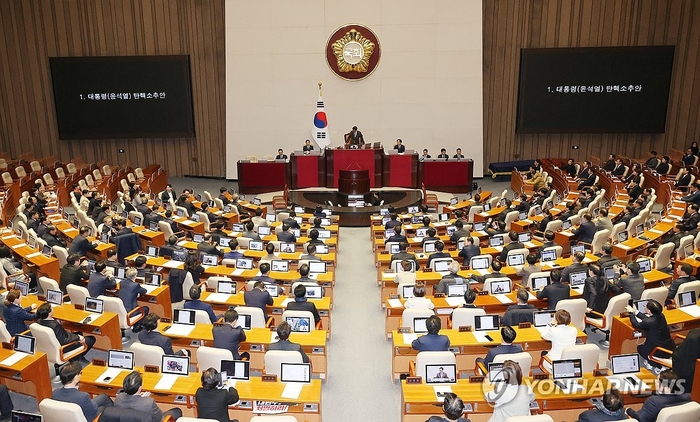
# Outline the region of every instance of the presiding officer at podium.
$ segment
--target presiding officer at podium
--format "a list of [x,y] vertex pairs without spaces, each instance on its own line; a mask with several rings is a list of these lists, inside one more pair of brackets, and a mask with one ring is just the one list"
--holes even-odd
[[353,126],[352,130],[349,133],[345,134],[345,148],[356,149],[362,147],[365,143],[362,133],[358,130],[357,126]]

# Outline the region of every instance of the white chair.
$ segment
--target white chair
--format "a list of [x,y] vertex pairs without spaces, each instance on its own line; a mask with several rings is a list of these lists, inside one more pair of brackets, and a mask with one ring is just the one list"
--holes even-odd
[[478,206],[474,205],[476,206],[471,206],[470,210],[469,208],[468,222],[473,223],[474,221],[474,215],[483,212],[483,206]]
[[25,169],[21,166],[19,166],[15,168],[15,172],[18,178],[23,178],[27,176]]
[[250,238],[244,237],[238,237],[237,239],[239,247],[242,249],[247,249],[249,248],[249,244],[251,240]]
[[678,305],[678,298],[680,294],[690,291],[695,291],[695,297],[698,298],[700,294],[700,281],[692,281],[681,284],[678,289],[676,295],[674,298],[674,302]]
[[518,220],[519,213],[520,212],[516,210],[508,213],[507,213],[504,221],[506,225],[505,230],[509,231],[511,227],[511,223]]
[[93,422],[91,421],[87,421],[80,406],[76,403],[61,401],[45,398],[39,404],[39,410],[46,422]]
[[625,309],[631,297],[629,293],[622,293],[611,298],[605,311],[603,314],[598,313],[595,311],[590,311],[594,314],[597,314],[600,318],[596,317],[592,318],[587,316],[585,318],[586,323],[594,327],[594,330],[597,329],[604,332],[606,336],[604,340],[599,343],[604,347],[609,347],[610,332],[614,317],[625,311]]
[[238,314],[240,319],[242,315],[251,315],[251,328],[263,328],[267,326],[267,322],[265,319],[262,309],[256,307],[238,306],[235,309]]
[[[531,372],[532,360],[532,355],[527,352],[521,352],[519,353],[505,354],[501,354],[496,356],[493,361],[495,363],[502,363],[507,360],[511,360],[515,362],[519,365],[524,376],[528,376]],[[486,368],[480,365],[479,368],[481,372],[485,374],[487,372],[483,371],[488,368]]]
[[207,232],[211,231],[210,230],[210,222],[207,214],[203,212],[199,211],[198,210],[195,214],[199,217],[199,222],[203,223],[204,229]]
[[182,286],[183,298],[186,300],[192,300],[189,291],[192,286],[194,286],[194,282],[192,274],[189,270],[185,276]]
[[609,239],[610,234],[610,230],[604,229],[605,230],[600,230],[596,232],[592,241],[590,244],[591,249],[591,253],[596,254],[602,254],[602,249],[603,245],[607,243]]
[[88,289],[82,286],[74,284],[69,284],[65,287],[70,298],[71,304],[85,305],[86,301],[86,298],[90,296]]
[[162,362],[162,356],[165,354],[163,350],[160,346],[148,345],[135,342],[131,345],[130,349],[134,354],[134,365],[137,366],[142,367],[146,365],[152,365],[160,367]]
[[696,402],[692,401],[681,405],[666,407],[660,411],[655,422],[697,422],[700,418],[700,405]]
[[285,310],[282,314],[282,321],[286,321],[287,317],[298,317],[309,318],[310,324],[310,331],[316,330],[316,324],[313,315],[310,311],[290,310]]
[[418,309],[410,308],[408,309],[404,309],[401,320],[400,326],[409,327],[413,330],[414,323],[414,319],[419,318],[427,318],[435,314],[432,310],[424,309]]
[[[38,323],[34,323],[29,326],[32,335],[36,340],[36,349],[45,353],[50,364],[54,364],[55,374],[58,376],[60,366],[67,362],[71,359],[81,354],[87,350],[86,344],[81,342],[72,342],[62,346],[58,341],[53,330]],[[73,347],[77,344],[82,345],[72,350],[66,351],[67,347]]]
[[269,350],[265,352],[264,359],[264,374],[273,374],[279,377],[281,376],[281,363],[304,363],[300,352],[294,351]]
[[60,167],[57,167],[55,170],[56,175],[59,180],[62,180],[66,178],[66,175],[64,169]]
[[462,326],[468,326],[475,327],[475,316],[480,315],[485,315],[486,313],[484,309],[480,308],[456,308],[452,314],[452,330],[458,330]]
[[130,211],[128,214],[128,219],[133,222],[134,222],[136,217],[138,217],[139,218],[141,223],[143,223],[143,215],[141,212],[137,211]]
[[69,174],[74,175],[72,174],[77,174],[77,169],[75,164],[71,162],[66,164],[66,170],[67,170]]
[[563,247],[558,245],[554,246],[548,247],[542,250],[545,251],[553,250],[557,253],[556,254],[557,259],[562,257],[563,251]]
[[100,183],[104,180],[103,179],[102,173],[100,173],[99,169],[94,169],[92,172],[93,177],[96,183]]
[[610,234],[609,239],[611,244],[613,244],[618,243],[619,233],[620,233],[625,230],[625,225],[624,221],[619,223],[615,224],[614,223],[612,232]]
[[159,221],[158,224],[160,231],[164,233],[164,238],[167,239],[172,236],[174,235],[171,225],[166,221]]
[[653,257],[654,269],[661,271],[667,270],[672,265],[671,256],[676,246],[671,242],[667,242],[659,246],[659,247]]
[[[590,343],[588,344],[577,344],[568,346],[563,349],[560,359],[562,360],[571,359],[580,359],[582,364],[582,373],[591,373],[598,368],[598,360],[600,356],[600,349],[596,344]],[[550,366],[552,362],[544,356],[540,363],[540,367],[544,372],[549,373],[550,371],[547,366],[541,363],[545,360],[549,361]]]
[[197,309],[193,311],[195,311],[195,323],[198,324],[208,325],[212,325],[212,323],[208,313],[206,311]]
[[[516,416],[510,417],[505,420],[505,422],[555,422],[551,416],[544,414],[540,415]],[[626,419],[624,420],[627,422],[630,420]]]
[[178,212],[182,212],[182,213],[184,217],[189,218],[189,213],[187,209],[183,207],[180,206],[176,206],[177,213]]
[[67,261],[68,253],[66,248],[59,246],[53,246],[52,250],[58,261],[60,269],[61,268],[63,268],[66,264],[67,266]]
[[487,291],[492,294],[491,287],[492,283],[497,282],[506,282],[504,281],[510,282],[510,286],[511,290],[513,285],[512,280],[508,277],[491,277],[493,278],[489,278],[484,281],[484,285],[482,290]]
[[412,290],[415,285],[415,273],[399,273],[402,274],[414,274],[414,281],[412,282],[401,282],[398,284],[397,293],[401,298],[407,299],[409,296],[408,297],[404,295],[404,292],[406,288],[410,288],[411,293],[413,291]]
[[399,284],[399,289],[398,293],[401,294],[402,290],[400,290],[402,285],[415,285],[417,278],[416,272],[400,272],[396,274],[394,281]]
[[10,342],[12,341],[12,337],[6,327],[6,326],[5,322],[0,320],[0,342]]
[[653,299],[660,303],[660,304],[664,304],[665,300],[668,295],[668,288],[664,287],[658,287],[656,288],[645,289],[642,293],[640,299],[645,300]]
[[555,308],[556,310],[563,309],[567,310],[570,314],[571,318],[571,324],[577,328],[583,331],[585,328],[585,316],[587,305],[586,299],[579,298],[577,299],[570,299],[560,300],[557,304]]
[[217,348],[205,346],[199,346],[196,351],[197,363],[200,372],[212,367],[221,372],[221,360],[233,360],[233,355],[231,351],[227,349]]
[[426,380],[426,365],[438,365],[442,364],[447,365],[456,365],[456,356],[451,351],[423,351],[416,355],[415,364],[412,360],[409,364],[409,372]]
[[108,312],[116,313],[118,317],[119,322],[122,333],[122,342],[124,343],[128,342],[130,338],[125,335],[125,330],[130,328],[142,319],[145,315],[142,308],[138,306],[129,312],[127,312],[121,299],[115,297],[111,297],[100,295],[97,299],[102,299],[104,303],[104,310]]

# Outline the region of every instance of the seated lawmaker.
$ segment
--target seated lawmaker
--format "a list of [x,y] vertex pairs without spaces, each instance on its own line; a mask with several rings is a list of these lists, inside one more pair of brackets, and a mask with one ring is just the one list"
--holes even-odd
[[113,401],[104,393],[97,395],[93,398],[86,392],[79,390],[78,385],[80,381],[83,367],[77,362],[69,362],[61,367],[59,374],[62,387],[57,389],[53,390],[51,399],[58,401],[77,404],[81,409],[84,416],[87,421],[93,421],[107,407],[113,407]]
[[246,340],[245,330],[238,324],[239,313],[234,309],[228,309],[224,314],[224,324],[213,326],[212,331],[214,342],[214,347],[231,351],[235,360],[243,359],[247,360],[251,357],[248,352],[239,353],[240,343]]
[[449,266],[449,274],[443,276],[435,288],[435,293],[446,293],[448,288],[447,286],[453,284],[465,284],[467,281],[457,275],[460,268],[460,264],[456,261],[452,261]]
[[318,324],[320,320],[320,316],[318,311],[314,303],[310,301],[306,298],[306,287],[302,284],[298,284],[294,289],[294,301],[287,304],[287,309],[289,310],[308,311],[313,315],[315,324]]
[[641,422],[653,422],[657,420],[658,415],[662,409],[672,406],[683,404],[691,400],[690,393],[683,393],[678,382],[678,376],[672,370],[668,369],[660,373],[656,381],[655,394],[646,399],[642,407],[639,411],[629,408],[625,411],[627,415]]
[[484,275],[479,275],[471,274],[469,277],[470,279],[475,280],[479,283],[484,283],[487,279],[492,278],[498,278],[507,277],[507,275],[501,272],[502,264],[498,260],[494,259],[491,264],[491,268],[492,272]]
[[229,407],[239,401],[239,395],[237,391],[233,386],[218,388],[219,384],[226,380],[221,380],[221,375],[214,367],[203,370],[201,377],[202,387],[198,388],[195,394],[195,398],[197,405],[197,412],[198,418],[214,420],[218,422],[238,422],[238,419],[230,419],[229,412]]
[[571,294],[569,285],[561,282],[561,272],[556,269],[551,271],[550,276],[551,283],[543,288],[542,290],[538,291],[536,295],[539,300],[546,300],[548,310],[555,310],[557,303],[561,300],[569,299]]
[[393,233],[390,237],[385,240],[385,244],[389,243],[390,242],[407,242],[407,237],[401,234],[402,230],[402,229],[401,225],[397,225],[393,227]]
[[526,258],[527,265],[522,267],[516,271],[516,275],[522,277],[522,281],[521,285],[528,287],[531,274],[542,271],[542,266],[537,263],[537,256],[534,254],[529,254]]
[[276,329],[279,340],[275,343],[271,343],[267,348],[269,350],[275,350],[298,351],[301,355],[304,363],[308,363],[310,362],[309,358],[304,351],[301,345],[289,341],[289,336],[291,333],[291,327],[288,322],[284,321],[278,325],[277,330]]
[[[546,354],[552,361],[561,359],[561,355],[565,347],[576,344],[576,340],[578,332],[577,328],[571,325],[571,316],[569,312],[563,309],[556,311],[553,319],[547,327],[542,331],[542,338],[551,342],[551,348]],[[551,366],[545,361],[545,367],[551,370]]]
[[516,305],[510,305],[502,318],[502,324],[505,325],[512,326],[517,325],[522,322],[533,322],[533,313],[536,309],[534,305],[528,304],[529,294],[527,290],[521,288],[517,290],[516,299]]
[[450,253],[444,251],[445,244],[442,240],[438,240],[434,243],[436,251],[428,256],[427,267],[430,268],[431,262],[437,259],[443,259],[448,258],[452,259]]
[[408,242],[399,242],[399,253],[391,254],[390,267],[393,268],[394,261],[399,261],[406,260],[414,262],[415,268],[417,271],[420,267],[415,255],[407,252],[408,246]]
[[[50,303],[45,303],[37,307],[36,314],[39,319],[38,323],[41,325],[52,329],[59,344],[62,346],[75,342],[84,342],[87,347],[85,351],[72,359],[85,364],[90,363],[84,356],[94,345],[96,341],[95,336],[83,336],[81,332],[77,332],[73,333],[66,331],[64,327],[57,321],[53,317],[53,309]],[[79,348],[80,344],[75,344],[77,345],[66,350],[73,350]]]
[[200,300],[201,295],[201,291],[200,286],[195,284],[189,288],[189,293],[191,300],[187,300],[184,305],[184,309],[195,310],[200,310],[206,312],[209,318],[212,323],[216,322],[220,317],[220,316],[215,315],[212,305],[209,304]]
[[113,277],[108,276],[107,266],[105,261],[99,261],[95,263],[94,269],[95,271],[90,275],[87,288],[91,297],[96,298],[101,295],[106,295],[107,290],[112,290],[116,289],[117,284]]
[[447,336],[439,334],[441,327],[441,319],[436,315],[431,315],[426,322],[426,326],[428,333],[412,341],[412,348],[418,351],[448,351],[451,342]]
[[523,351],[521,344],[513,344],[514,340],[516,339],[517,333],[511,326],[506,325],[500,329],[502,340],[501,344],[497,347],[491,348],[489,350],[484,358],[479,357],[475,358],[477,363],[483,363],[488,369],[488,364],[493,362],[495,357],[502,354],[510,354],[519,353]]
[[176,352],[174,352],[172,345],[172,340],[168,337],[160,333],[157,329],[160,318],[157,314],[152,313],[143,318],[143,326],[144,330],[141,330],[138,334],[138,338],[139,342],[146,345],[157,346],[163,349],[164,354],[169,355],[189,356],[190,352],[185,349],[181,349]]
[[498,257],[498,260],[502,262],[506,262],[508,252],[517,249],[521,249],[525,248],[524,244],[519,241],[519,236],[517,232],[511,230],[508,234],[510,241],[507,245],[504,246],[501,252]]
[[462,249],[459,253],[459,257],[463,257],[464,260],[462,264],[466,266],[470,265],[471,258],[481,254],[481,252],[479,244],[474,242],[473,236],[469,236],[465,238],[464,245]]
[[464,404],[461,398],[459,398],[456,394],[449,392],[450,393],[445,393],[442,407],[445,417],[436,416],[432,416],[425,422],[470,422],[470,420],[463,416],[464,410]]
[[114,402],[115,408],[131,409],[141,412],[149,416],[152,422],[162,422],[164,416],[171,416],[176,420],[182,416],[182,410],[178,408],[173,408],[165,412],[161,411],[154,399],[150,397],[150,393],[142,391],[143,381],[143,376],[137,371],[132,371],[123,379],[123,390],[117,394]]
[[426,291],[426,286],[421,280],[415,283],[413,290],[413,297],[409,298],[404,304],[404,309],[427,309],[431,310],[434,309],[434,305],[430,299],[425,297]]
[[625,413],[623,400],[619,392],[616,388],[612,388],[605,391],[601,400],[595,403],[595,409],[585,411],[580,414],[577,422],[590,422],[611,421],[624,420],[628,419]]

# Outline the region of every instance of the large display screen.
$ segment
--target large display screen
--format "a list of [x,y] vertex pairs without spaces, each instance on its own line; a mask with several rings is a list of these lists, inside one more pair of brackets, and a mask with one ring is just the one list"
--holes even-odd
[[59,139],[97,139],[171,137],[195,137],[189,64],[189,55],[172,56],[63,57],[51,57],[50,62],[59,135]]
[[674,46],[645,46],[638,47],[553,48],[521,49],[521,59],[517,127],[517,133],[661,133],[665,131],[668,102],[674,55]]

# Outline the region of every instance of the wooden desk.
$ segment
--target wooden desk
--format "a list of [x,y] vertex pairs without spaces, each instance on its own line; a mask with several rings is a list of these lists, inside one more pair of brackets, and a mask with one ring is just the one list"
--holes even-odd
[[[45,353],[37,351],[34,355],[27,356],[10,366],[0,364],[0,381],[13,391],[35,397],[39,403],[45,398],[51,398],[52,390],[48,359]],[[0,351],[0,362],[11,356],[15,352],[2,348]]]
[[[290,341],[300,344],[312,363],[312,373],[322,379],[327,379],[327,335],[326,330],[314,330],[309,333],[291,333]],[[196,324],[194,329],[186,336],[174,335],[162,329],[173,324],[160,322],[157,330],[162,334],[172,339],[173,349],[184,348],[190,350],[192,354],[191,362],[196,363],[196,349],[200,346],[206,346],[213,347],[212,324]],[[264,354],[272,340],[276,336],[276,332],[266,328],[255,328],[246,331],[246,341],[240,344],[240,350],[249,352],[251,356],[251,369],[262,370],[264,366]]]
[[23,260],[28,262],[35,266],[39,275],[45,275],[55,280],[60,280],[60,268],[57,258],[53,257],[48,258],[39,251],[30,247],[20,239],[13,234],[5,233],[0,239],[0,240],[16,254],[20,256]]
[[623,260],[628,259],[634,259],[645,252],[648,248],[656,243],[660,238],[664,236],[672,229],[675,224],[675,220],[665,218],[659,221],[652,230],[645,229],[643,236],[649,239],[648,240],[644,240],[637,237],[633,237],[624,242],[613,245],[613,251],[612,255]]
[[[584,390],[576,393],[565,393],[553,385],[553,381],[549,379],[543,380],[535,380],[523,377],[523,383],[531,386],[535,394],[539,408],[538,413],[545,413],[557,421],[562,420],[571,421],[576,420],[580,413],[594,407],[587,399],[601,397],[603,392],[614,385],[605,377],[595,377],[591,374],[584,374],[583,380],[578,383],[584,386]],[[432,385],[420,384],[406,384],[406,381],[401,381],[402,387],[401,422],[423,422],[432,415],[441,415],[440,407],[443,400],[437,398]],[[457,394],[473,410],[464,414],[473,422],[483,422],[488,420],[493,412],[493,408],[488,404],[484,397],[484,392],[493,390],[492,386],[486,381],[482,383],[471,383],[466,379],[459,379],[456,384],[450,386],[453,393]],[[634,396],[628,393],[624,393],[624,402],[626,407],[639,408],[647,396]],[[654,375],[644,368],[636,375],[654,390]]]
[[[502,340],[500,330],[491,331],[487,332],[494,341],[482,343],[478,342],[476,338],[472,332],[460,332],[456,329],[442,329],[439,333],[450,337],[450,350],[456,354],[458,371],[464,371],[471,372],[475,366],[476,358],[485,356],[489,348],[501,344]],[[411,342],[406,343],[404,334],[393,331],[392,336],[393,347],[392,352],[392,381],[398,379],[402,373],[409,373],[409,361],[414,360],[418,352],[412,348]],[[517,333],[515,343],[522,345],[524,351],[531,354],[533,365],[537,365],[540,359],[540,351],[551,349],[551,343],[543,339],[539,331],[533,327],[524,329],[513,327]],[[585,343],[587,338],[586,333],[579,330],[577,337]]]
[[418,164],[419,182],[424,184],[426,189],[433,190],[464,193],[472,191],[473,171],[473,162],[471,158],[459,159],[453,159],[451,158],[447,160],[443,159],[426,159]]

